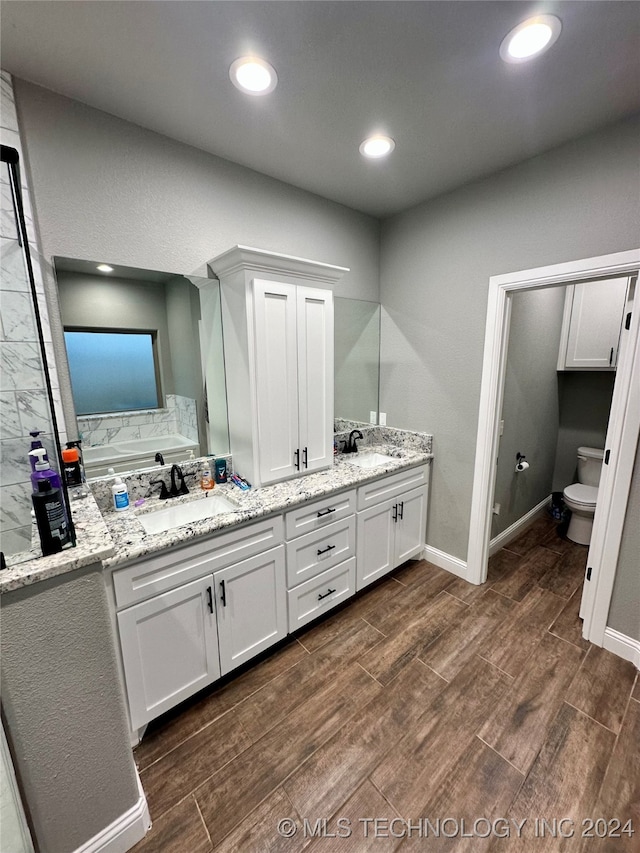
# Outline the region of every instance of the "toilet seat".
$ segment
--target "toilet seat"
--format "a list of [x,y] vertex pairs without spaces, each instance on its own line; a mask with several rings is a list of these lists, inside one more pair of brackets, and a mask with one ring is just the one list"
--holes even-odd
[[564,490],[564,497],[577,505],[588,507],[595,507],[597,500],[598,487],[578,483],[568,485]]

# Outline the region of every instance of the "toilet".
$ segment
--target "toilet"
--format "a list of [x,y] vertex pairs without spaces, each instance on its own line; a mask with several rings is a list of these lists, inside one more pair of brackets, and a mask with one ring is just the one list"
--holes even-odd
[[582,446],[578,448],[577,462],[578,482],[570,485],[564,489],[563,496],[565,503],[572,513],[566,536],[572,541],[584,545],[589,545],[592,530],[601,471],[604,453],[603,449]]

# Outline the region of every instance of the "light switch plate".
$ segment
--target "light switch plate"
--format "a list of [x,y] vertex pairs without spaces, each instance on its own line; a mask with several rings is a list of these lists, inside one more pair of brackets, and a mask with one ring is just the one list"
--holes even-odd
[[373,411],[370,411],[370,423],[373,424],[377,424],[377,412]]
[[387,418],[386,413],[380,411],[379,416],[379,425],[386,426],[387,421],[386,418]]

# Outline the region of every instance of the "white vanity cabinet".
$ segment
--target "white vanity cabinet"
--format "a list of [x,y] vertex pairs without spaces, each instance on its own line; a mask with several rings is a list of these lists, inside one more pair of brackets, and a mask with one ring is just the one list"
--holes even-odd
[[610,279],[567,286],[558,361],[558,370],[577,370],[608,371],[616,369],[620,336],[626,302],[626,297],[629,281],[627,277]]
[[219,279],[224,330],[224,348],[230,442],[235,469],[256,487],[330,467],[333,462],[333,297],[331,288],[348,269],[241,246],[237,246],[210,262],[210,266]]
[[429,465],[403,471],[364,485],[358,489],[357,538],[357,589],[360,590],[409,559],[422,553],[425,545]]
[[286,598],[284,546],[280,546],[214,573],[215,599],[221,674],[224,675],[257,655],[287,635],[287,602]]
[[259,446],[257,450],[260,483],[265,484],[328,467],[333,463],[333,295],[331,291],[263,280],[253,279],[253,301],[255,316],[255,363],[256,411]]
[[355,513],[356,501],[356,490],[351,490],[297,508],[287,513],[285,519],[286,543],[289,631],[294,631],[341,603],[355,593],[356,553]]
[[220,668],[213,596],[213,577],[209,575],[118,612],[117,619],[132,729],[137,730],[156,717],[220,677]]
[[277,515],[135,563],[112,571],[113,593],[123,672],[133,733],[164,712],[286,636],[287,630],[287,609],[282,515]]

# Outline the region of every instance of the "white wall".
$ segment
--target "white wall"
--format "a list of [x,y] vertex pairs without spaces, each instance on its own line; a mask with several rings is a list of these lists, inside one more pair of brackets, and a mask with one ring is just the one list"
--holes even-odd
[[381,300],[383,305],[382,338],[381,409],[387,412],[390,424],[434,433],[434,459],[427,544],[466,560],[489,276],[629,249],[638,246],[640,117],[603,130],[403,213],[383,223],[381,243]]

